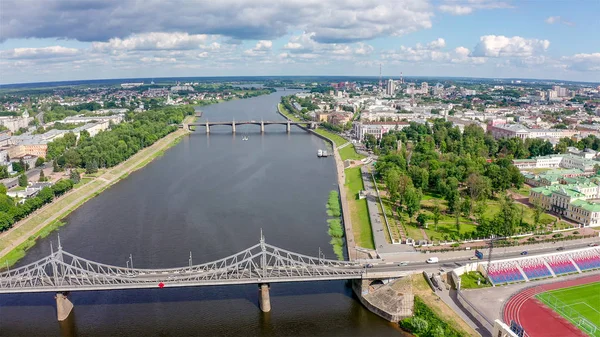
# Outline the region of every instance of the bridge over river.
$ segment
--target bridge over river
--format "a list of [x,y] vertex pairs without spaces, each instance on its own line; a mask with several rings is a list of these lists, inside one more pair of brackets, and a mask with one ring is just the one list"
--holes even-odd
[[74,305],[66,298],[67,292],[82,291],[201,286],[217,285],[258,284],[261,292],[259,299],[261,310],[270,312],[269,283],[356,279],[375,280],[395,278],[406,275],[407,271],[385,269],[357,262],[332,260],[298,254],[266,243],[262,234],[259,243],[240,252],[216,261],[193,265],[191,254],[187,266],[163,269],[144,269],[134,268],[132,259],[123,267],[104,264],[88,260],[64,251],[59,239],[57,251],[51,250],[50,255],[28,265],[1,273],[0,278],[0,293],[56,292],[58,320],[67,319]]
[[291,126],[294,125],[302,126],[314,129],[321,123],[317,122],[310,121],[302,122],[296,122],[288,120],[286,121],[257,121],[253,120],[249,121],[239,121],[231,120],[233,121],[209,122],[210,121],[190,123],[186,125],[189,128],[193,126],[204,127],[207,134],[210,134],[210,126],[231,126],[232,130],[232,133],[236,133],[236,125],[256,125],[260,126],[260,132],[264,134],[266,125],[285,125],[287,133],[291,132]]

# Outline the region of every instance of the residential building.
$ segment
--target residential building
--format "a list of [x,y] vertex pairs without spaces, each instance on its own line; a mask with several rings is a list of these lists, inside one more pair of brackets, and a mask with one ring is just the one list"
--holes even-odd
[[555,168],[578,169],[584,172],[588,172],[589,173],[594,172],[594,165],[600,165],[600,162],[576,155],[568,154],[552,154],[554,155],[541,156],[529,159],[517,159],[513,160],[513,165],[520,169],[547,168]]

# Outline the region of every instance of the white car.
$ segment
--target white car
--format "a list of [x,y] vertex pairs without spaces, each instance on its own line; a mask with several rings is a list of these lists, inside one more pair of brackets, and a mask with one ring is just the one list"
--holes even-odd
[[431,263],[429,264],[437,263],[439,262],[439,258],[437,257],[431,257],[426,260],[426,263]]

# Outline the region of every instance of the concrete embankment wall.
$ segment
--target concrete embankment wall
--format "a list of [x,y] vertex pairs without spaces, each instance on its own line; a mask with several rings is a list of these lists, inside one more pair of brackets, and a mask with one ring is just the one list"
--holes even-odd
[[[346,239],[346,245],[348,256],[351,261],[357,259],[357,252],[355,248],[354,238],[350,216],[350,213],[345,188],[344,189],[345,181],[344,164],[338,152],[334,141],[322,135],[317,133],[309,128],[299,125],[298,127],[328,142],[332,146],[335,160],[338,183],[338,190],[340,198],[342,217]],[[291,120],[286,115],[281,112],[278,104],[277,112],[287,120]]]

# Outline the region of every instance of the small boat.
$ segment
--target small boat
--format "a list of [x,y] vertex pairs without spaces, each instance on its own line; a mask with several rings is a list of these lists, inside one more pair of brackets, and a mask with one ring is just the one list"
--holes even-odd
[[323,150],[322,155],[323,157],[327,157],[328,156],[328,152],[325,150]]
[[317,155],[318,157],[322,157],[323,153],[324,152],[320,149],[319,148]]
[[245,135],[242,139],[243,141],[247,141],[248,139],[247,135],[246,137]]

